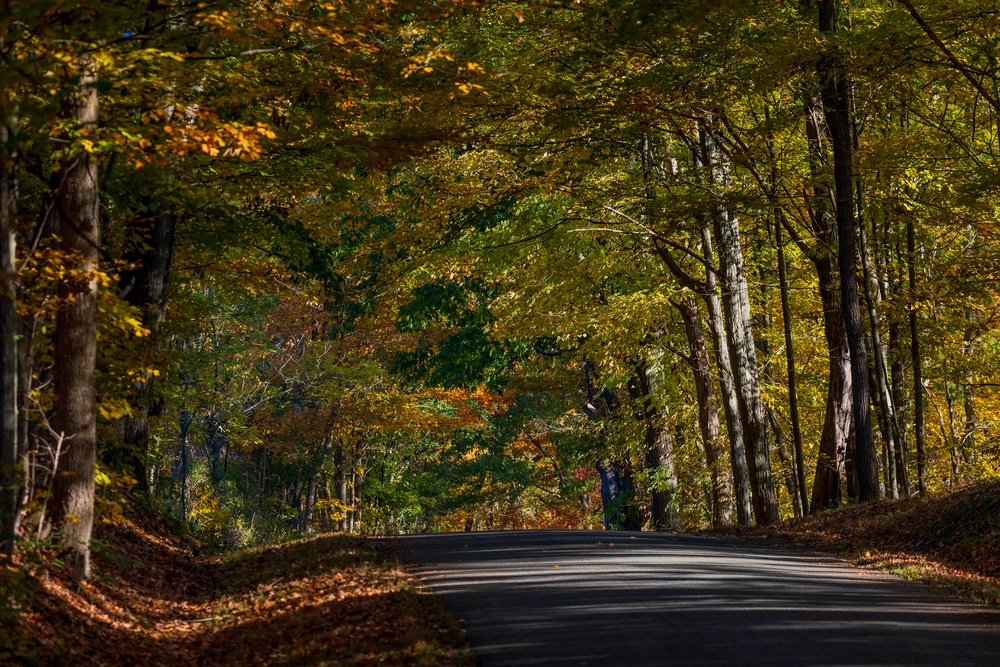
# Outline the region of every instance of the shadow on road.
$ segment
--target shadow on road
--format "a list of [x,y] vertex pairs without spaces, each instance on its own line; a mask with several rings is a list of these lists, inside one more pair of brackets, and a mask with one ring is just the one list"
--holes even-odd
[[891,576],[848,567],[828,558],[715,537],[581,531],[514,531],[401,537],[404,549],[419,575],[445,596],[446,603],[462,621],[482,665],[864,665],[1000,665],[1000,614],[983,607],[957,602]]

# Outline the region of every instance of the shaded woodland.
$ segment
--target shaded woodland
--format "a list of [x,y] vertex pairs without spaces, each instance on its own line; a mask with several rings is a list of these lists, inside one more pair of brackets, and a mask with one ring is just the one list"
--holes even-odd
[[556,0],[548,2],[120,2],[105,6],[67,0],[9,1],[0,10],[0,538],[7,552],[54,549],[80,578],[89,578],[93,524],[117,524],[135,502],[155,508],[215,547],[246,546],[329,529],[364,534],[533,527],[679,530],[774,524],[849,503],[924,496],[1000,475],[1000,329],[998,210],[1000,203],[1000,6],[994,0],[821,2]]

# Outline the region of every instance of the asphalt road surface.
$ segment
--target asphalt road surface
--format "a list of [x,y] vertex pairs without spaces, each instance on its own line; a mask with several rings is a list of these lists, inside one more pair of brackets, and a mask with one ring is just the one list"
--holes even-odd
[[879,573],[852,568],[833,559],[772,546],[704,536],[578,531],[507,531],[406,536],[400,539],[419,576],[439,592],[466,630],[480,666],[583,665],[598,667],[661,665],[810,665],[1000,666],[1000,613],[978,605],[958,602],[920,585]]

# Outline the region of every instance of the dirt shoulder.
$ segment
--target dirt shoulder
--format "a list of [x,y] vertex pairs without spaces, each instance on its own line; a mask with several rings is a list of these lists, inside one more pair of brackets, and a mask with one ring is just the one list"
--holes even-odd
[[892,572],[910,580],[919,580],[966,598],[1000,607],[1000,481],[971,485],[928,499],[888,500],[842,508],[772,526],[734,529],[726,532],[741,538],[776,540],[811,549],[832,553],[853,564]]
[[195,540],[175,535],[156,516],[140,516],[121,525],[102,527],[95,563],[96,576],[91,582],[77,583],[43,553],[34,553],[2,568],[0,587],[0,663],[31,665],[302,665],[473,665],[462,631],[438,599],[423,588],[379,542],[341,535],[322,535],[288,543],[234,552],[223,557],[201,554]]

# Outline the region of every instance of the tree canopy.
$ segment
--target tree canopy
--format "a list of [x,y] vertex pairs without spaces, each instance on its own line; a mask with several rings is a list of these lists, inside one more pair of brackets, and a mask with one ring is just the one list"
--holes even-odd
[[1000,196],[998,5],[964,0],[817,2],[586,0],[535,2],[120,2],[105,6],[68,0],[13,2],[0,15],[0,411],[3,542],[10,553],[18,540],[61,544],[81,577],[87,577],[92,523],[121,521],[123,497],[154,504],[218,545],[250,544],[321,529],[374,533],[525,527],[689,529],[773,523],[851,502],[924,495],[1000,474],[994,415],[1000,414],[996,220]]

